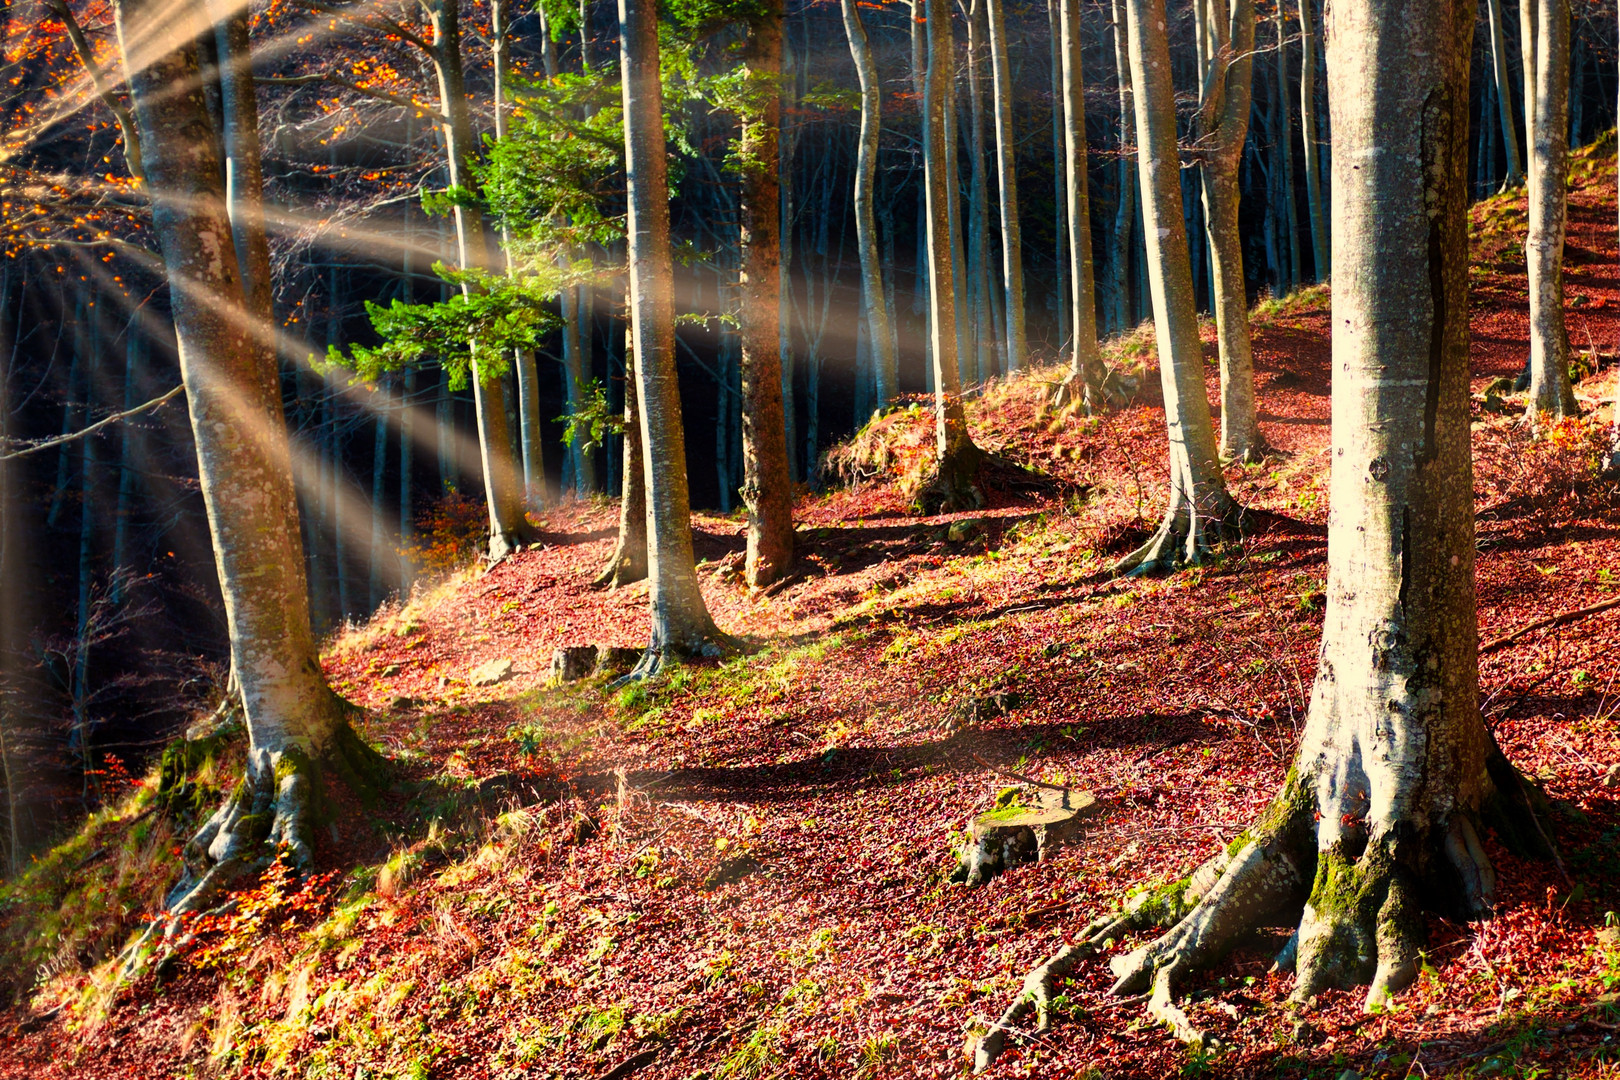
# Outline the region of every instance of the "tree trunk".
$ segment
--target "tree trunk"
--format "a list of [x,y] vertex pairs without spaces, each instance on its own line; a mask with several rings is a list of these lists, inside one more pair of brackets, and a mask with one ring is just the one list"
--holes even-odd
[[1562,269],[1566,225],[1567,131],[1570,25],[1569,0],[1521,0],[1527,6],[1536,4],[1535,111],[1530,162],[1529,225],[1526,249],[1530,303],[1530,382],[1526,419],[1534,425],[1544,419],[1554,421],[1579,414],[1569,375],[1569,346],[1563,306]]
[[[250,735],[247,781],[185,847],[188,874],[165,905],[172,915],[202,907],[235,874],[264,860],[279,846],[300,871],[311,867],[314,825],[324,809],[322,775],[336,770],[362,798],[370,795],[381,761],[346,724],[340,702],[327,686],[316,653],[299,550],[299,523],[275,352],[253,334],[236,260],[218,258],[232,231],[226,208],[223,161],[212,134],[199,78],[196,33],[161,24],[170,9],[149,0],[117,0],[114,12],[144,146],[148,182],[155,193],[153,219],[171,289],[172,309],[198,460],[199,478],[223,595],[233,664]],[[147,63],[132,62],[130,42],[178,41],[173,51],[156,55]]]
[[1114,963],[1120,994],[1153,988],[1151,1009],[1185,1034],[1191,1027],[1170,1001],[1174,977],[1214,958],[1231,939],[1275,911],[1306,900],[1295,943],[1296,1001],[1330,988],[1370,984],[1365,1005],[1379,1010],[1419,973],[1423,903],[1439,903],[1446,917],[1477,917],[1490,912],[1494,874],[1478,838],[1483,821],[1494,817],[1510,846],[1523,848],[1530,822],[1526,788],[1496,749],[1479,715],[1470,446],[1466,231],[1469,49],[1475,5],[1447,0],[1336,0],[1329,49],[1333,126],[1342,147],[1333,187],[1341,246],[1332,305],[1334,338],[1334,442],[1327,612],[1320,665],[1300,749],[1279,796],[1253,829],[1193,878],[1197,902],[1168,934]]
[[[777,173],[781,101],[776,89],[781,75],[783,0],[773,0],[751,24],[741,60],[754,87],[759,110],[744,116],[738,154],[741,159],[739,213],[741,236],[739,253],[741,409],[744,475],[742,493],[748,512],[745,576],[750,587],[761,588],[783,577],[793,560],[793,486],[788,464],[781,373],[779,314],[781,309],[780,212]],[[881,308],[881,284],[872,295]],[[863,285],[867,248],[862,244]]]
[[680,400],[674,353],[673,257],[670,243],[667,162],[663,125],[657,19],[652,0],[619,0],[622,87],[628,182],[628,265],[633,342],[641,416],[643,467],[647,485],[647,521],[652,640],[633,674],[638,677],[654,676],[665,664],[718,652],[726,640],[715,627],[699,588],[694,561]]
[[[959,127],[957,120],[956,57],[954,47],[947,59],[949,95],[944,99],[944,165],[949,181],[946,188],[950,259],[957,271],[953,276],[957,369],[959,384],[964,387],[971,385],[976,376],[976,368],[968,285],[963,217],[960,198]],[[826,246],[824,237],[817,250],[825,256]],[[820,227],[825,228],[828,218],[824,215],[819,220]],[[832,176],[826,175],[823,183],[830,186]]]
[[[856,0],[842,0],[843,19],[861,90],[861,120],[854,190],[854,204],[862,279],[862,295],[875,378],[875,409],[884,410],[898,394],[897,360],[887,306],[873,210],[873,193],[877,168],[881,122],[881,85]],[[857,424],[866,418],[856,416]]]
[[1524,123],[1527,173],[1533,169],[1536,110],[1537,5],[1540,0],[1519,0],[1523,122]]
[[1059,8],[1062,0],[1047,0],[1047,24],[1050,37],[1051,88],[1053,100],[1052,113],[1053,164],[1056,243],[1054,257],[1057,268],[1056,289],[1059,346],[1070,340],[1073,330],[1071,322],[1074,299],[1071,289],[1070,276],[1072,257],[1069,250],[1071,237],[1065,179],[1066,146],[1061,19]]
[[639,377],[635,364],[631,328],[626,325],[622,471],[618,532],[615,548],[603,569],[593,583],[595,587],[617,588],[642,580],[647,576],[647,506],[640,420],[636,388]]
[[[388,587],[384,579],[384,567],[388,551],[386,519],[385,484],[388,455],[389,404],[383,403],[374,408],[373,427],[371,509],[372,520],[368,560],[369,564],[368,600],[370,610],[374,610],[388,597]],[[379,390],[379,396],[386,392]]]
[[1313,0],[1299,0],[1298,7],[1302,47],[1301,70],[1301,113],[1308,205],[1316,282],[1328,281],[1331,273],[1330,240],[1326,216],[1316,103],[1316,62],[1317,32],[1314,22]]
[[1277,146],[1281,165],[1281,194],[1287,238],[1288,277],[1286,286],[1282,290],[1284,294],[1290,293],[1301,281],[1304,270],[1301,263],[1294,168],[1292,118],[1288,98],[1289,76],[1286,43],[1286,18],[1284,4],[1278,3],[1275,16],[1277,47],[1276,113],[1279,121]]
[[1123,332],[1133,324],[1131,305],[1131,242],[1137,214],[1136,202],[1137,184],[1132,146],[1133,140],[1134,108],[1130,69],[1128,27],[1121,0],[1111,0],[1111,19],[1114,32],[1114,51],[1116,66],[1120,140],[1120,156],[1118,166],[1118,182],[1119,197],[1114,219],[1112,252],[1114,287],[1114,319],[1116,327]]
[[417,370],[413,367],[406,369],[404,376],[404,391],[399,423],[398,498],[399,515],[398,524],[400,550],[398,588],[402,601],[409,598],[414,574],[409,553],[413,532],[413,479],[415,423],[415,397]]
[[1221,397],[1220,455],[1229,460],[1255,462],[1265,454],[1258,423],[1239,210],[1241,195],[1238,171],[1247,136],[1250,114],[1255,21],[1253,0],[1232,0],[1229,16],[1227,0],[1209,0],[1211,33],[1214,46],[1203,74],[1204,99],[1195,129],[1204,156],[1201,172],[1206,226],[1213,266],[1212,297],[1218,333]]
[[1181,193],[1174,94],[1163,11],[1150,0],[1127,0],[1128,19],[1147,261],[1170,448],[1170,498],[1164,519],[1154,538],[1116,565],[1116,573],[1140,574],[1158,572],[1205,560],[1217,542],[1236,533],[1240,510],[1227,492],[1216,446],[1207,396]]
[[1007,331],[1008,373],[1020,370],[1028,361],[1028,349],[1025,322],[1024,290],[1016,167],[1016,138],[1013,126],[1013,86],[1002,0],[983,0],[987,5],[993,84],[993,95],[1003,252]]
[[[114,571],[111,599],[117,605],[124,601],[124,571],[129,570],[131,523],[140,475],[136,467],[136,424],[123,423],[120,430],[119,475],[114,527],[112,567]],[[125,370],[122,407],[126,412],[139,404],[137,398],[146,369],[147,340],[139,325],[138,317],[132,317],[126,329]],[[0,304],[4,304],[9,298],[0,293]]]
[[[1506,184],[1512,188],[1524,182],[1518,147],[1518,136],[1513,116],[1511,88],[1509,84],[1506,47],[1504,38],[1502,0],[1487,0],[1492,62],[1492,75],[1495,87],[1503,143],[1506,155],[1508,173]],[[1533,0],[1520,0],[1522,4]]]
[[954,45],[947,0],[926,0],[927,60],[923,113],[929,298],[929,334],[935,390],[936,474],[918,500],[929,509],[955,510],[982,507],[985,498],[977,480],[981,454],[968,433],[958,374],[955,299],[955,269],[951,255],[948,190],[957,180],[946,169],[946,100],[951,91],[950,75]]
[[968,7],[968,78],[970,114],[968,142],[971,150],[968,267],[973,325],[972,346],[976,380],[983,384],[998,371],[997,350],[1005,351],[1005,342],[999,339],[991,302],[991,270],[989,248],[988,178],[984,164],[986,137],[982,83],[983,57],[986,45],[985,0],[970,0]]
[[1068,261],[1072,269],[1070,279],[1074,284],[1070,323],[1074,331],[1068,382],[1072,392],[1079,392],[1089,413],[1104,407],[1104,368],[1098,349],[1093,261],[1092,254],[1081,29],[1081,10],[1079,0],[1057,0],[1060,10],[1060,51],[1065,154],[1064,170],[1068,232]]
[[[475,354],[472,364],[472,385],[489,522],[488,556],[494,561],[503,558],[533,536],[524,514],[522,484],[511,455],[511,438],[507,419],[504,384],[499,377],[486,377]],[[471,184],[470,165],[474,152],[474,138],[466,99],[461,50],[460,0],[433,0],[427,7],[433,30],[433,64],[439,84],[441,119],[450,185],[457,189]],[[465,268],[487,268],[490,264],[481,212],[458,202],[453,211],[458,265]]]

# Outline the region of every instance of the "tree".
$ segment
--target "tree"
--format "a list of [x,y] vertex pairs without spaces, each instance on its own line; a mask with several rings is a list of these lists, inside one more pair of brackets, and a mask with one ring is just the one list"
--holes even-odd
[[1255,30],[1254,0],[1232,0],[1229,14],[1227,0],[1209,0],[1210,46],[1207,51],[1200,106],[1193,134],[1202,160],[1202,190],[1213,271],[1213,292],[1219,349],[1221,396],[1221,455],[1230,460],[1252,462],[1262,457],[1264,444],[1258,426],[1246,286],[1239,221],[1240,187],[1238,171],[1248,133]]
[[951,510],[981,507],[985,500],[977,478],[982,455],[968,433],[958,370],[955,274],[957,267],[953,265],[948,190],[957,182],[947,166],[946,100],[952,91],[950,75],[954,45],[947,0],[926,0],[927,53],[923,101],[926,237],[929,301],[928,329],[935,391],[936,471],[918,500],[924,507]]
[[737,152],[740,174],[740,274],[741,412],[744,472],[743,497],[749,511],[744,576],[751,587],[768,586],[783,577],[793,559],[793,487],[788,462],[782,387],[779,320],[781,304],[780,234],[781,220],[777,173],[781,96],[783,0],[770,0],[750,23],[742,55],[745,86],[741,111],[742,133]]
[[266,841],[279,846],[300,871],[311,866],[314,828],[324,809],[324,782],[335,774],[362,798],[373,792],[382,760],[349,728],[342,703],[325,684],[311,630],[297,510],[275,353],[256,325],[235,259],[218,257],[233,235],[226,205],[224,165],[201,85],[197,38],[209,29],[191,11],[147,0],[116,0],[114,14],[143,145],[146,179],[153,197],[153,222],[171,285],[172,308],[198,461],[199,478],[225,604],[231,654],[250,741],[246,781],[185,846],[186,876],[170,896],[170,913],[199,909],[229,880],[262,860]]
[[1436,903],[1446,915],[1476,917],[1490,912],[1494,874],[1478,838],[1487,819],[1516,847],[1535,834],[1526,788],[1495,746],[1479,712],[1469,405],[1467,194],[1468,62],[1476,6],[1469,0],[1336,0],[1328,52],[1336,152],[1333,182],[1338,266],[1332,303],[1334,417],[1327,615],[1309,716],[1295,760],[1273,804],[1252,829],[1192,878],[1186,914],[1162,937],[1113,963],[1120,994],[1153,988],[1155,1010],[1178,1026],[1185,1023],[1169,1002],[1173,981],[1271,912],[1306,899],[1295,942],[1296,1001],[1328,988],[1368,985],[1367,1007],[1378,1008],[1418,974],[1422,906]]
[[1208,400],[1182,204],[1174,96],[1163,8],[1154,0],[1126,0],[1144,230],[1169,443],[1171,480],[1169,505],[1158,531],[1147,543],[1117,564],[1116,572],[1138,574],[1158,572],[1204,559],[1216,543],[1236,533],[1240,510],[1227,491],[1216,446]]
[[1491,51],[1492,73],[1507,164],[1506,187],[1518,187],[1524,180],[1519,155],[1517,127],[1513,119],[1512,97],[1508,74],[1506,49],[1503,30],[1502,0],[1487,0]]
[[1098,351],[1094,270],[1092,254],[1081,29],[1081,11],[1078,0],[1058,0],[1062,109],[1064,120],[1064,181],[1069,279],[1073,284],[1069,322],[1072,329],[1071,371],[1065,382],[1069,395],[1078,392],[1089,412],[1103,407],[1104,366]]
[[881,123],[881,85],[856,0],[841,0],[843,19],[860,86],[861,98],[860,127],[854,188],[854,204],[862,283],[862,300],[874,365],[877,409],[885,409],[898,394],[898,371],[895,344],[890,325],[873,206]]
[[643,580],[647,575],[647,505],[639,410],[636,397],[637,375],[631,334],[627,326],[625,345],[624,407],[622,422],[624,443],[621,476],[620,512],[615,548],[594,582],[593,586],[615,588]]
[[[1317,32],[1315,25],[1314,0],[1299,0],[1298,7],[1302,47],[1300,84],[1302,130],[1308,206],[1316,281],[1327,281],[1331,273],[1330,238],[1325,208],[1320,147],[1321,143],[1316,102]],[[1534,0],[1520,0],[1526,3]]]
[[[1017,188],[1016,146],[1012,110],[1013,86],[1002,0],[985,0],[987,6],[993,89],[993,106],[1003,248],[1007,361],[1008,373],[1019,370],[1027,361],[1022,254]],[[1081,224],[1089,231],[1089,220]],[[1086,302],[1094,303],[1088,292]],[[1074,292],[1081,291],[1077,280]]]
[[631,676],[648,678],[669,663],[720,651],[728,641],[716,628],[699,588],[693,552],[680,400],[675,363],[673,273],[657,18],[652,0],[619,0],[622,96],[628,203],[628,266],[634,366],[640,410],[647,511],[648,556],[652,623],[650,645]]
[[1566,218],[1570,20],[1568,0],[1520,0],[1526,6],[1537,4],[1534,77],[1534,104],[1529,177],[1529,225],[1526,249],[1530,304],[1529,390],[1526,421],[1555,420],[1579,414],[1569,374],[1569,346],[1563,306],[1562,273]]

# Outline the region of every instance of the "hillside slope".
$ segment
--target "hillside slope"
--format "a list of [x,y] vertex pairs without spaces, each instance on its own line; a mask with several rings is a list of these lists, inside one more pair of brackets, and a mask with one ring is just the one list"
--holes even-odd
[[[741,522],[701,514],[695,523],[705,594],[720,624],[756,650],[647,685],[547,684],[551,651],[566,644],[638,645],[645,637],[645,586],[608,593],[588,588],[612,541],[613,509],[578,503],[546,515],[546,543],[483,573],[466,573],[333,642],[324,659],[335,688],[369,710],[366,733],[398,763],[401,782],[377,816],[334,821],[321,877],[300,888],[272,878],[206,927],[170,977],[115,988],[106,959],[162,885],[179,827],[152,813],[153,786],[139,787],[7,892],[9,954],[43,969],[0,1040],[0,1076],[99,1078],[225,1074],[354,1077],[599,1077],[950,1076],[964,1071],[964,1043],[1007,1003],[1028,968],[1128,890],[1175,877],[1241,832],[1277,787],[1306,704],[1321,623],[1329,404],[1327,294],[1319,288],[1256,309],[1256,356],[1264,435],[1283,455],[1227,474],[1239,501],[1264,514],[1264,527],[1219,563],[1158,580],[1110,581],[1105,569],[1155,522],[1166,484],[1163,419],[1152,378],[1131,407],[1093,421],[1049,412],[1050,369],[988,388],[971,410],[976,437],[1065,481],[1049,496],[1000,495],[980,514],[913,517],[896,482],[914,462],[927,419],[901,410],[867,434],[894,462],[865,485],[802,498],[796,580],[770,596],[751,596],[736,578]],[[1305,1014],[1284,1007],[1289,981],[1266,971],[1281,928],[1194,984],[1190,1012],[1226,1049],[1196,1056],[1139,1018],[1140,1003],[1110,1000],[1101,961],[1077,971],[1053,1030],[1010,1051],[995,1075],[1377,1075],[1564,1072],[1608,1076],[1619,970],[1620,941],[1603,933],[1605,913],[1620,906],[1620,792],[1601,781],[1619,755],[1619,611],[1532,635],[1482,658],[1487,712],[1506,751],[1566,804],[1557,823],[1568,873],[1491,850],[1502,877],[1500,914],[1472,928],[1432,922],[1426,974],[1392,1014],[1363,1018],[1357,995],[1330,994]],[[1568,287],[1575,346],[1604,354],[1606,367],[1577,388],[1590,415],[1535,443],[1482,396],[1493,379],[1516,371],[1526,350],[1521,194],[1473,209],[1480,619],[1483,639],[1620,591],[1620,497],[1592,476],[1620,335],[1612,145],[1576,156]],[[964,819],[990,805],[1015,773],[1090,790],[1101,805],[1077,843],[973,890],[947,883]],[[471,671],[491,659],[513,660],[514,676],[490,688],[469,685]],[[230,750],[189,765],[216,786],[228,781]],[[1113,360],[1152,359],[1149,334],[1113,344]],[[17,942],[54,909],[50,941]]]

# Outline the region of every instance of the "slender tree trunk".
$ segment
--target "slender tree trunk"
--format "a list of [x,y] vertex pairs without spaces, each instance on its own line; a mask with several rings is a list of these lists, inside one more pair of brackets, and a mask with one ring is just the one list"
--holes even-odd
[[405,370],[403,400],[399,416],[398,501],[399,512],[398,525],[400,550],[398,588],[402,600],[409,598],[414,575],[409,552],[414,533],[413,508],[413,480],[417,369],[413,367]]
[[622,471],[618,533],[615,549],[593,584],[597,587],[619,587],[643,580],[647,575],[647,504],[640,418],[636,389],[639,377],[636,367],[630,325],[625,329],[625,362]]
[[955,336],[955,269],[951,256],[948,192],[957,180],[947,169],[947,99],[951,91],[950,77],[954,45],[947,0],[926,0],[927,61],[923,109],[929,300],[929,332],[935,391],[937,474],[918,500],[927,507],[951,510],[983,506],[984,496],[976,481],[981,455],[968,433],[958,377],[958,360]]
[[[507,421],[504,384],[500,378],[487,376],[475,355],[472,364],[472,386],[490,528],[488,554],[493,561],[503,558],[533,535],[524,514],[522,484],[512,459],[510,430]],[[431,0],[427,9],[433,29],[433,63],[438,80],[449,182],[453,188],[471,184],[470,165],[475,149],[466,98],[461,49],[460,0]],[[476,208],[458,203],[453,209],[457,262],[461,267],[486,268],[490,265],[482,215]]]
[[1144,232],[1170,450],[1170,497],[1164,520],[1154,537],[1118,564],[1116,572],[1138,574],[1157,572],[1206,559],[1216,541],[1235,533],[1240,513],[1224,482],[1209,409],[1181,195],[1180,165],[1177,148],[1174,92],[1163,9],[1153,0],[1126,0],[1128,19]]
[[841,0],[843,19],[861,90],[861,121],[854,190],[854,205],[862,278],[862,296],[875,377],[876,409],[885,409],[898,393],[897,358],[890,326],[873,209],[873,193],[877,167],[881,121],[881,85],[856,0]]
[[374,610],[388,597],[388,588],[384,578],[384,565],[387,560],[387,508],[385,502],[385,484],[388,456],[388,432],[390,407],[386,403],[375,408],[373,423],[371,506],[372,520],[368,560],[369,564],[368,599],[370,609]]
[[986,35],[985,0],[970,0],[968,7],[968,76],[970,115],[968,142],[971,152],[969,215],[969,260],[966,268],[970,279],[969,293],[972,301],[973,353],[977,382],[985,382],[997,372],[997,351],[1005,352],[1005,342],[998,337],[991,305],[991,273],[989,243],[988,179],[984,164],[986,137],[982,83],[983,60]]
[[628,261],[632,328],[647,494],[647,521],[652,640],[635,673],[639,678],[655,674],[667,663],[717,651],[725,640],[715,627],[699,588],[694,561],[680,400],[674,357],[673,259],[670,243],[667,162],[663,124],[657,18],[652,0],[619,0],[622,87],[628,182]]
[[1218,335],[1222,408],[1220,450],[1225,459],[1252,462],[1263,456],[1264,446],[1258,425],[1247,295],[1239,219],[1241,192],[1238,171],[1248,132],[1252,97],[1251,86],[1255,29],[1254,0],[1233,0],[1228,14],[1228,0],[1209,0],[1213,48],[1203,75],[1204,101],[1195,127],[1204,155],[1201,171],[1205,217],[1213,265],[1212,296]]
[[1277,149],[1281,170],[1281,193],[1287,242],[1288,274],[1286,285],[1281,287],[1284,295],[1291,293],[1302,280],[1303,272],[1300,251],[1300,233],[1297,210],[1293,149],[1292,115],[1288,100],[1289,72],[1286,43],[1286,25],[1285,4],[1278,3],[1275,13],[1277,56],[1276,114],[1279,120]]
[[1016,138],[1013,126],[1013,86],[1002,0],[983,0],[987,5],[993,81],[993,92],[1006,302],[1008,373],[1020,370],[1028,359],[1020,226],[1017,195]]
[[1316,104],[1317,32],[1314,23],[1313,0],[1299,0],[1298,6],[1302,48],[1301,71],[1301,114],[1308,204],[1316,282],[1328,281],[1331,273],[1330,240],[1324,200],[1321,148]]
[[1566,201],[1570,18],[1568,0],[1521,0],[1526,6],[1536,4],[1535,111],[1530,162],[1529,228],[1526,246],[1530,301],[1530,380],[1526,419],[1533,424],[1579,414],[1569,375],[1569,347],[1563,307],[1562,273],[1566,218]]
[[[1506,155],[1508,173],[1506,184],[1514,188],[1524,182],[1518,147],[1518,136],[1513,116],[1511,88],[1509,84],[1507,55],[1503,27],[1502,0],[1487,0],[1492,62],[1492,75],[1495,87],[1503,143]],[[1532,0],[1519,0],[1524,4]]]
[[[75,288],[72,324],[68,329],[71,349],[64,399],[61,435],[70,435],[84,426],[86,365],[93,362],[85,357],[84,337],[88,328],[87,305],[87,288]],[[65,442],[58,451],[56,477],[46,518],[46,527],[54,528],[60,518],[71,478],[75,446]]]
[[[155,193],[153,219],[171,289],[171,305],[198,459],[199,479],[219,572],[232,655],[250,739],[247,782],[184,848],[189,874],[165,905],[172,915],[204,906],[221,885],[260,858],[266,841],[283,847],[296,868],[309,868],[323,770],[336,770],[364,798],[381,760],[354,735],[321,672],[311,627],[299,548],[299,523],[275,352],[258,337],[236,261],[219,259],[220,246],[231,236],[221,154],[212,136],[199,75],[196,34],[162,23],[177,10],[148,0],[116,0],[114,12],[143,143],[148,182]],[[172,51],[150,56],[147,47],[132,61],[130,43],[174,42]]]
[[1060,11],[1060,59],[1064,124],[1064,170],[1068,232],[1068,260],[1074,285],[1070,323],[1074,330],[1069,381],[1071,392],[1080,392],[1088,412],[1096,412],[1104,406],[1104,368],[1098,349],[1091,229],[1081,30],[1080,0],[1057,0]]
[[1112,257],[1115,291],[1113,300],[1116,326],[1122,331],[1134,324],[1131,308],[1131,241],[1137,214],[1136,202],[1137,186],[1133,147],[1134,108],[1130,68],[1128,26],[1121,0],[1111,0],[1110,14],[1114,33],[1114,54],[1116,63],[1120,150],[1117,181],[1119,197],[1114,220]]
[[1066,178],[1066,118],[1063,82],[1063,63],[1060,0],[1047,0],[1047,21],[1050,43],[1053,161],[1056,248],[1054,258],[1057,268],[1056,298],[1057,302],[1059,347],[1069,341],[1073,333],[1072,314],[1075,301],[1070,282],[1072,255],[1070,248],[1072,233],[1070,222]]
[[[793,559],[793,485],[788,463],[781,372],[779,313],[781,309],[780,205],[776,165],[779,158],[780,96],[776,91],[782,72],[783,0],[772,0],[752,23],[741,58],[749,80],[757,86],[758,112],[745,116],[740,144],[740,275],[741,411],[744,476],[742,492],[748,511],[745,577],[751,588],[769,586],[785,574]],[[881,301],[880,283],[874,296]]]
[[1527,173],[1533,169],[1537,87],[1536,69],[1537,49],[1537,6],[1540,0],[1519,0],[1520,36],[1520,56],[1521,60],[1523,120],[1525,135]]
[[1478,836],[1491,816],[1510,847],[1519,847],[1531,824],[1520,779],[1494,746],[1479,713],[1469,412],[1466,228],[1469,52],[1475,4],[1470,0],[1334,0],[1329,51],[1333,129],[1341,145],[1333,188],[1340,245],[1333,297],[1334,336],[1334,442],[1328,583],[1322,655],[1299,751],[1278,798],[1240,843],[1195,875],[1198,903],[1168,934],[1114,963],[1120,994],[1154,987],[1151,1009],[1179,1028],[1191,1025],[1169,1001],[1176,974],[1213,959],[1232,938],[1280,909],[1304,907],[1297,935],[1295,1000],[1370,982],[1365,1007],[1378,1011],[1420,971],[1423,905],[1437,905],[1446,917],[1477,917],[1490,912],[1495,876]]
[[[112,565],[114,572],[112,598],[115,605],[124,601],[124,571],[130,570],[130,547],[131,519],[139,486],[139,474],[136,468],[135,424],[123,423],[120,430],[119,476],[114,528]],[[132,317],[126,329],[125,370],[122,407],[126,412],[139,404],[137,398],[146,368],[147,340],[136,317]],[[0,294],[0,303],[4,303],[7,298]]]
[[[949,95],[944,102],[945,143],[944,158],[946,174],[949,178],[946,193],[949,233],[948,239],[951,261],[957,272],[953,275],[956,350],[959,386],[967,387],[973,383],[976,369],[971,307],[969,297],[964,224],[960,195],[959,138],[960,127],[957,121],[956,54],[954,48],[947,59]],[[817,250],[825,256],[826,246],[824,239]],[[819,220],[823,228],[828,220],[825,216]],[[828,174],[823,182],[830,184],[831,178]]]
[[801,466],[798,452],[795,355],[792,314],[792,282],[793,234],[796,216],[794,197],[795,153],[799,139],[799,126],[792,121],[792,110],[787,107],[797,102],[803,73],[790,37],[784,38],[783,121],[778,141],[780,224],[780,264],[783,269],[779,323],[784,421],[787,442],[790,477],[801,478],[807,476],[810,468]]

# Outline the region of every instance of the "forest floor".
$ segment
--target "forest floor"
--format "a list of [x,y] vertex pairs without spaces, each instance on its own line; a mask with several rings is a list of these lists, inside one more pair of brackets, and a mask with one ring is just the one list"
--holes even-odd
[[[551,652],[560,645],[645,643],[645,586],[598,592],[587,584],[612,545],[613,508],[576,503],[545,515],[546,542],[484,572],[466,572],[332,641],[324,660],[334,687],[367,710],[364,731],[397,762],[402,780],[377,811],[340,815],[322,849],[326,873],[299,889],[273,878],[201,932],[172,978],[115,986],[106,958],[166,884],[181,829],[142,813],[152,794],[145,780],[6,894],[13,940],[23,923],[56,936],[6,953],[41,967],[30,998],[0,1024],[0,1076],[50,1078],[196,1076],[695,1078],[960,1076],[974,1036],[1011,1001],[1027,970],[1133,889],[1177,878],[1242,832],[1278,788],[1306,707],[1322,622],[1330,404],[1327,295],[1321,288],[1257,307],[1255,347],[1263,432],[1279,454],[1227,473],[1234,494],[1269,523],[1213,564],[1160,579],[1112,581],[1106,569],[1154,526],[1166,486],[1163,414],[1152,373],[1132,406],[1092,421],[1049,411],[1051,369],[988,388],[971,409],[976,439],[1073,483],[1058,496],[998,497],[981,513],[914,517],[896,484],[926,442],[926,418],[902,410],[870,434],[895,452],[889,476],[799,500],[800,558],[789,586],[760,597],[736,580],[742,521],[700,514],[694,523],[705,595],[719,623],[754,651],[645,684],[548,683]],[[1307,1009],[1286,1004],[1292,979],[1267,972],[1287,927],[1266,929],[1188,986],[1190,1018],[1220,1042],[1193,1052],[1107,990],[1106,956],[1081,965],[1064,987],[1051,1031],[1013,1043],[991,1076],[1620,1076],[1620,896],[1620,789],[1603,784],[1620,755],[1620,608],[1581,622],[1529,634],[1481,657],[1484,710],[1507,754],[1554,797],[1563,866],[1524,861],[1488,843],[1500,880],[1497,915],[1474,925],[1431,919],[1423,975],[1388,1013],[1363,1015],[1358,994],[1329,992]],[[1588,415],[1533,441],[1484,391],[1527,353],[1522,193],[1482,202],[1472,210],[1479,620],[1482,640],[1620,594],[1620,494],[1597,483],[1592,470],[1614,390],[1620,311],[1612,147],[1575,160],[1566,282],[1574,346],[1602,355],[1603,369],[1577,387]],[[1092,791],[1101,806],[1074,843],[975,889],[947,883],[964,822],[1010,784],[1006,770]],[[490,688],[470,686],[470,671],[492,659],[512,660],[514,676]],[[1151,335],[1138,332],[1110,353],[1151,362]]]

